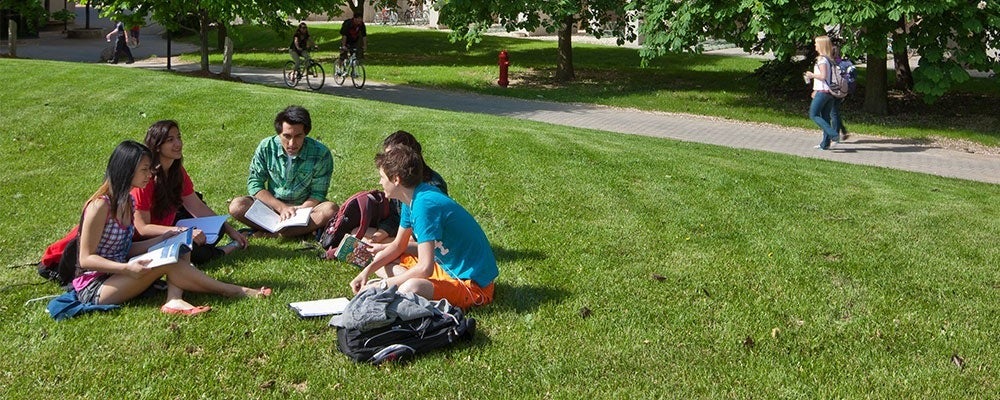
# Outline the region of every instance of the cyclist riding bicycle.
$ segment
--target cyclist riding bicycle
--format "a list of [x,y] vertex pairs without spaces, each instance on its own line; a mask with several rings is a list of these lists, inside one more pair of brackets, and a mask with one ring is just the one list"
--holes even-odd
[[309,47],[309,32],[306,24],[304,22],[299,24],[299,25],[293,36],[289,52],[291,57],[295,64],[294,68],[297,72],[296,79],[301,78],[300,61],[300,57],[308,60],[310,56],[308,51]]
[[355,14],[351,19],[345,20],[340,30],[342,37],[340,57],[338,59],[338,70],[343,70],[343,63],[349,56],[349,50],[355,51],[358,60],[363,59],[363,54],[367,47],[366,30],[365,24],[362,20],[361,15]]

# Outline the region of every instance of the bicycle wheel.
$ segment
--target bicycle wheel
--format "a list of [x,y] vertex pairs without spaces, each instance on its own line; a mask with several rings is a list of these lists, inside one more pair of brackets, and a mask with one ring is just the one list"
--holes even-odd
[[398,21],[398,14],[394,11],[390,11],[388,18],[390,24],[393,25],[397,25]]
[[307,67],[306,72],[306,81],[309,88],[313,90],[318,90],[322,88],[325,82],[325,72],[322,66],[318,63],[313,62]]
[[366,79],[365,67],[362,63],[357,62],[352,65],[351,77],[354,87],[360,89],[364,86]]
[[[345,81],[347,76],[346,69],[342,63],[341,63],[339,58],[334,64],[335,68],[335,76],[334,78],[338,85],[343,85]],[[345,63],[348,61],[344,61]]]
[[413,23],[413,11],[408,9],[404,13],[401,21],[403,25],[408,25]]
[[285,65],[283,71],[283,75],[284,83],[289,87],[294,87],[298,82],[295,76],[296,72],[294,67],[295,65],[293,61],[288,61]]
[[107,47],[102,50],[100,57],[100,61],[102,62],[106,62],[112,60],[114,57],[115,49],[112,45],[111,47]]

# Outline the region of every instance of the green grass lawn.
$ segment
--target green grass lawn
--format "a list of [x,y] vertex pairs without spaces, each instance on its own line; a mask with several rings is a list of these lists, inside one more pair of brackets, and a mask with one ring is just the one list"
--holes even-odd
[[[369,79],[401,84],[463,90],[533,99],[590,103],[647,110],[687,113],[813,129],[816,125],[806,117],[810,100],[807,86],[803,85],[790,95],[768,95],[750,75],[763,62],[757,59],[714,55],[672,55],[653,60],[647,68],[641,68],[638,52],[634,49],[582,44],[574,45],[574,63],[578,79],[568,85],[553,82],[556,54],[556,42],[488,36],[467,51],[464,43],[449,43],[446,32],[422,29],[388,27],[368,24],[369,46],[366,67]],[[991,146],[1000,146],[1000,125],[995,108],[1000,99],[1000,79],[973,79],[931,106],[916,100],[892,99],[890,103],[891,116],[874,116],[862,112],[863,94],[849,97],[845,108],[846,122],[852,131],[865,134],[920,139],[939,137],[967,140]],[[287,50],[291,31],[283,35],[261,26],[240,26],[233,29],[235,64],[280,69],[289,58]],[[316,54],[323,62],[332,62],[339,44],[339,23],[311,23],[310,31],[320,49]],[[511,60],[511,87],[504,89],[497,86],[497,57],[500,49],[508,49]],[[213,55],[212,63],[221,63],[221,55]],[[186,55],[185,59],[196,62],[198,55]]]
[[[436,111],[135,69],[43,61],[0,59],[0,79],[17,83],[0,92],[0,196],[5,200],[0,221],[0,352],[0,397],[5,398],[514,398],[653,398],[657,397],[758,398],[989,398],[998,392],[1000,285],[1000,186],[884,169],[645,137],[584,130],[495,117]],[[446,178],[451,194],[481,222],[497,255],[500,271],[494,304],[470,312],[480,325],[474,342],[424,356],[409,365],[380,368],[354,364],[335,350],[335,334],[322,319],[299,320],[286,306],[289,302],[347,295],[355,269],[342,263],[321,261],[295,241],[254,239],[250,249],[203,266],[212,277],[249,286],[270,285],[276,293],[267,299],[234,300],[190,293],[188,301],[215,307],[208,315],[188,319],[160,314],[162,297],[129,302],[120,310],[56,323],[44,313],[44,302],[25,304],[26,300],[59,292],[22,264],[36,262],[45,246],[65,233],[76,221],[84,201],[98,186],[110,151],[122,139],[140,139],[150,123],[163,118],[178,119],[185,139],[185,165],[210,206],[223,212],[227,199],[244,193],[247,164],[258,141],[272,134],[273,114],[290,104],[302,104],[313,112],[313,135],[335,151],[335,170],[329,198],[339,202],[356,191],[378,187],[372,157],[384,135],[406,128],[421,140],[429,164]]]

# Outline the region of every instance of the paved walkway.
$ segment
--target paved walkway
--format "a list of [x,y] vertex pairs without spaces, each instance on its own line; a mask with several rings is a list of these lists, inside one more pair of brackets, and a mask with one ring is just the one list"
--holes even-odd
[[[525,100],[504,97],[394,85],[369,81],[362,90],[354,89],[347,80],[346,86],[337,86],[329,75],[327,83],[320,93],[442,110],[488,114],[582,128],[659,137],[731,147],[766,151],[859,164],[885,167],[957,178],[1000,184],[1000,156],[970,153],[887,138],[855,135],[831,151],[823,151],[812,148],[819,142],[819,131],[731,121],[715,118],[658,112],[651,112],[592,105]],[[234,68],[233,74],[248,82],[283,87],[281,72],[255,68]],[[162,60],[136,62],[133,66],[151,69],[162,69],[166,66]],[[178,65],[174,68],[182,70],[197,70],[197,65]]]
[[[393,85],[369,81],[362,90],[334,84],[331,73],[327,78],[327,84],[319,93],[435,109],[486,114],[613,132],[652,136],[738,148],[760,150],[849,163],[884,167],[977,181],[1000,184],[1000,156],[944,148],[888,138],[857,135],[829,151],[822,151],[812,148],[819,142],[819,129],[800,129],[732,121],[715,118],[658,112],[651,112],[591,105],[525,100],[495,96]],[[24,57],[92,62],[106,43],[44,36],[18,49],[19,55]],[[283,86],[280,71],[234,67],[233,74],[248,83]],[[165,54],[165,42],[151,34],[143,37],[143,46],[153,54]],[[137,61],[132,67],[161,70],[167,66],[164,58]],[[197,70],[197,64],[178,64],[175,58],[173,68],[184,71]],[[190,45],[175,45],[176,51],[192,51]],[[213,66],[213,71],[219,71],[219,66]]]

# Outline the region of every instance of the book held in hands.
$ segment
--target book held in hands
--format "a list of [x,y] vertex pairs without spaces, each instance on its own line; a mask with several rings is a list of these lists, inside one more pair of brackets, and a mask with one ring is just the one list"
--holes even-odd
[[152,246],[148,249],[146,253],[130,258],[129,263],[142,260],[151,260],[145,267],[152,268],[178,262],[181,256],[191,251],[192,241],[192,230],[189,228]]
[[373,260],[374,254],[371,250],[371,245],[351,235],[345,235],[336,252],[336,258],[340,260],[354,265],[363,268],[370,264]]
[[245,214],[246,218],[271,233],[275,233],[286,227],[308,226],[310,220],[309,217],[313,207],[306,207],[297,209],[295,215],[285,220],[281,220],[280,215],[260,200],[255,198],[253,203]]

